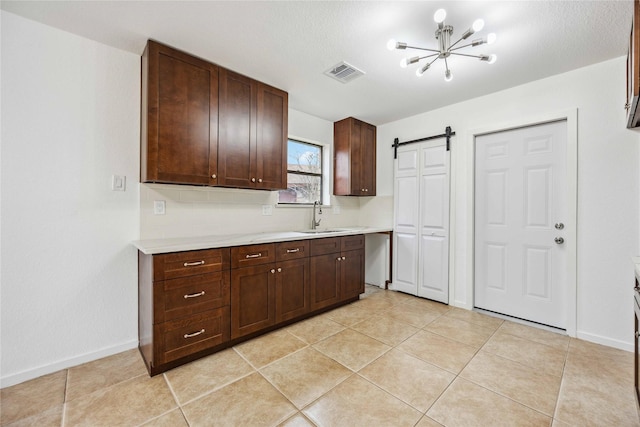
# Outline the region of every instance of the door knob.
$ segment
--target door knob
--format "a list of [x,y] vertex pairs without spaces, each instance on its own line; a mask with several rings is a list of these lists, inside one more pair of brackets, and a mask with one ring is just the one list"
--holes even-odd
[[564,228],[564,224],[562,223],[556,223],[555,226],[556,229],[561,230]]
[[557,237],[554,239],[555,243],[559,244],[563,244],[564,243],[564,239],[561,237]]

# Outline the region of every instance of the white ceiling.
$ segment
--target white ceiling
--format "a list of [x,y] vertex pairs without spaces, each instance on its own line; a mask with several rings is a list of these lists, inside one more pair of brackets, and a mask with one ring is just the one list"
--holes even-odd
[[[1,9],[140,55],[148,39],[154,39],[288,91],[290,107],[332,121],[352,116],[377,125],[613,58],[626,55],[633,8],[632,0],[612,1],[371,1],[3,1]],[[464,49],[479,53],[497,53],[498,61],[492,65],[470,58],[452,57],[449,62],[454,78],[451,82],[444,82],[444,65],[440,59],[420,79],[415,76],[415,65],[401,70],[399,62],[404,56],[414,56],[411,51],[388,51],[385,45],[389,38],[428,48],[436,48],[434,13],[439,7],[447,10],[446,23],[454,26],[454,41],[479,17],[485,19],[485,28],[470,39],[496,32],[499,40],[493,45]],[[325,76],[322,72],[343,60],[365,71],[366,75],[344,84]]]

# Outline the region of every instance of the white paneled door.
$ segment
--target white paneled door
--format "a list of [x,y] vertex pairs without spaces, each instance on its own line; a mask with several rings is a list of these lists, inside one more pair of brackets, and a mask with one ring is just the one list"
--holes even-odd
[[565,223],[568,219],[566,159],[567,153],[567,121],[549,123],[475,137],[476,168],[475,175],[475,283],[474,305],[480,308],[564,329],[566,325],[567,261]]
[[394,289],[422,297],[448,303],[449,286],[448,281],[449,255],[449,154],[446,150],[444,141],[426,142],[404,146],[398,149],[398,157],[395,163],[394,236],[393,285]]

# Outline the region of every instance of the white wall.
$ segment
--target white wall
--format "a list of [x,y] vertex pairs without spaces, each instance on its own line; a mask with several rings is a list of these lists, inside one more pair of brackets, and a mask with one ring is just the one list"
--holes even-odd
[[[3,11],[1,15],[2,156],[1,161],[2,208],[1,229],[1,382],[3,387],[50,372],[137,346],[137,257],[130,241],[138,237],[138,200],[140,57],[42,25]],[[126,175],[127,192],[113,192],[110,188],[112,174]]]
[[[307,206],[283,207],[277,205],[277,192],[153,184],[141,184],[140,211],[140,235],[141,239],[205,235],[214,235],[306,229],[311,227],[312,209]],[[332,169],[333,123],[289,108],[289,136],[324,145],[327,149],[325,162],[327,173]],[[330,227],[351,226],[360,224],[360,202],[358,198],[330,196],[331,208],[324,208],[321,217],[321,227]],[[166,204],[166,215],[153,215],[153,200],[164,200]],[[262,215],[262,205],[272,205],[272,215],[267,216]],[[339,212],[332,208],[339,205]]]
[[387,159],[378,163],[378,187],[382,194],[390,193],[393,174],[392,150],[388,147],[396,137],[404,141],[441,133],[449,126],[457,133],[453,140],[452,159],[454,178],[451,197],[455,207],[455,227],[451,233],[455,247],[453,285],[456,305],[472,307],[472,294],[469,290],[472,277],[472,248],[468,247],[468,227],[472,214],[469,202],[472,190],[469,186],[470,147],[474,144],[472,130],[521,121],[525,124],[529,118],[570,109],[578,109],[578,194],[577,337],[628,350],[632,350],[632,296],[633,272],[630,257],[638,254],[639,177],[638,172],[640,138],[638,131],[626,130],[623,106],[625,101],[625,58],[619,58],[412,117],[378,127],[378,156]]

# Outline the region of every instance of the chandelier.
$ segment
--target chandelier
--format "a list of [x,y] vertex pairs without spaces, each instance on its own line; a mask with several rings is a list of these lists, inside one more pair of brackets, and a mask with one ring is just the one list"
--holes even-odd
[[416,76],[421,77],[437,59],[444,59],[445,67],[445,81],[452,81],[452,73],[448,66],[447,58],[452,55],[475,58],[493,65],[497,58],[495,54],[487,55],[474,55],[456,52],[459,50],[469,46],[473,47],[485,44],[491,44],[495,42],[496,38],[496,33],[489,33],[486,39],[479,38],[474,40],[470,43],[458,46],[459,43],[467,39],[473,34],[482,30],[485,22],[481,19],[477,19],[473,24],[458,40],[451,44],[451,37],[453,33],[453,26],[449,25],[445,25],[446,11],[443,9],[438,9],[434,15],[434,21],[439,25],[435,33],[435,37],[438,42],[438,49],[431,49],[414,46],[410,46],[402,42],[398,42],[394,39],[389,40],[386,47],[390,50],[398,49],[402,50],[409,49],[415,49],[434,53],[423,56],[417,56],[401,59],[400,67],[405,68],[409,65],[416,63],[424,59],[434,58],[416,71]]

